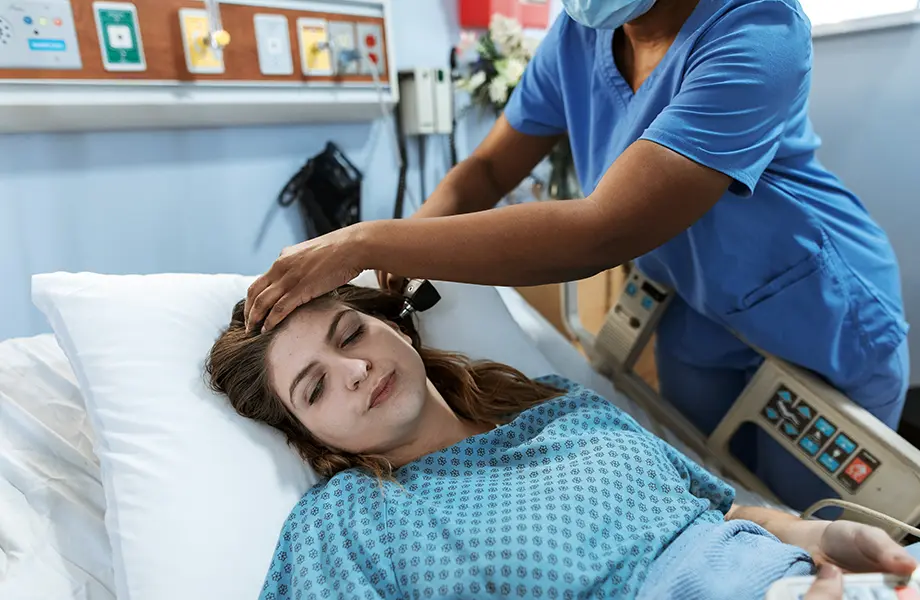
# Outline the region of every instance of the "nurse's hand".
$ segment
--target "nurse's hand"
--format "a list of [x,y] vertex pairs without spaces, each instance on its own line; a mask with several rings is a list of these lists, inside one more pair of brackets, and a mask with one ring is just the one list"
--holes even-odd
[[358,249],[360,236],[358,226],[350,226],[284,249],[279,257],[267,272],[254,281],[248,290],[244,312],[248,331],[264,319],[263,331],[271,330],[295,309],[313,299],[329,292],[350,281],[364,270]]
[[816,565],[834,565],[847,572],[860,573],[870,573],[877,572],[889,574],[910,576],[919,564],[905,549],[895,542],[881,529],[867,525],[843,520],[838,520],[826,524],[817,546],[810,550]]

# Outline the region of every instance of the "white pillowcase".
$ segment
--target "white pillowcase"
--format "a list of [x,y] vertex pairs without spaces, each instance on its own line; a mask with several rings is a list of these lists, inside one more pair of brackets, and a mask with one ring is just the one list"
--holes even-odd
[[[117,597],[124,600],[198,600],[205,598],[252,600],[258,596],[283,520],[316,478],[276,430],[237,416],[224,398],[207,389],[203,362],[214,340],[228,323],[233,305],[243,297],[252,278],[234,275],[167,274],[143,276],[56,273],[33,276],[33,301],[47,317],[77,376],[96,435],[106,501],[106,528],[112,545]],[[512,364],[530,376],[552,373],[552,366],[516,325],[495,288],[436,283],[443,301],[420,318],[423,340],[427,345]],[[376,286],[372,273],[365,273],[355,283]]]

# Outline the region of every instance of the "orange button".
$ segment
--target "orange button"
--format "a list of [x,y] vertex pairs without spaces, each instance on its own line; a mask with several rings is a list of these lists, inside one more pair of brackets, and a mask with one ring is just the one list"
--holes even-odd
[[368,34],[365,39],[365,44],[368,48],[372,48],[375,47],[377,42],[375,36]]

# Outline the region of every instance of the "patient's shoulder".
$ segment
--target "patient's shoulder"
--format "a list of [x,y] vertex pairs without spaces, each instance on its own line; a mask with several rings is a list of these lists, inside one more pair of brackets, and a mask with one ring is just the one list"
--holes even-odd
[[570,402],[575,402],[580,404],[587,403],[603,402],[605,404],[609,404],[605,398],[595,391],[572,380],[558,375],[548,375],[536,379],[537,382],[554,387],[561,390],[560,395],[550,400],[551,401],[567,400]]
[[381,499],[381,484],[379,480],[356,467],[341,472],[329,478],[323,479],[305,492],[290,514],[289,521],[301,521],[324,518],[329,516],[330,511],[338,512],[343,510],[350,511],[365,505],[370,506]]
[[560,395],[549,400],[538,408],[543,408],[537,412],[551,411],[552,415],[557,417],[574,412],[595,412],[608,413],[614,417],[624,413],[600,394],[592,389],[559,375],[551,375],[538,378],[535,380],[541,383],[555,387],[561,390]]

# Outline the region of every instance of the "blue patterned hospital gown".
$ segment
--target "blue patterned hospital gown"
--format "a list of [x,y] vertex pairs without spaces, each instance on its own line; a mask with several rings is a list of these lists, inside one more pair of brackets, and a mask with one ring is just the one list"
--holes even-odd
[[730,487],[639,426],[633,419],[594,393],[562,378],[548,377],[541,380],[567,390],[565,395],[527,410],[510,423],[424,457],[396,471],[397,482],[382,483],[356,470],[344,471],[308,491],[286,520],[261,593],[261,600],[305,600],[311,598],[733,598],[762,598],[770,582],[784,575],[808,574],[812,567],[804,551],[784,545],[753,523],[723,520],[735,494]]

